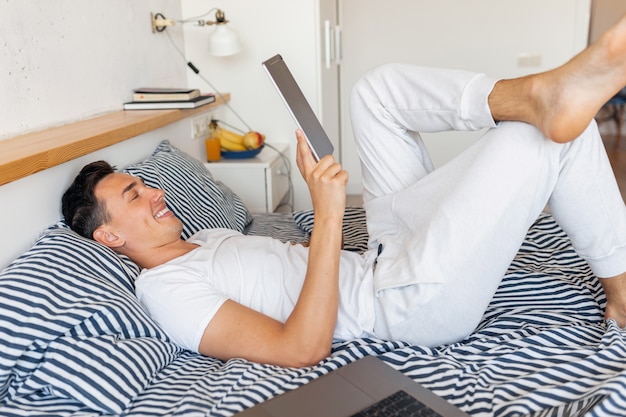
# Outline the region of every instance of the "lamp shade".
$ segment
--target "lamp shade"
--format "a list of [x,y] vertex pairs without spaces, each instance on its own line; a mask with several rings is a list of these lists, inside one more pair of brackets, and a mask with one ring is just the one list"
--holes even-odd
[[226,24],[222,23],[217,25],[215,30],[211,34],[209,38],[209,52],[215,56],[226,56],[238,53],[241,49],[241,47],[237,33],[233,29],[228,28]]

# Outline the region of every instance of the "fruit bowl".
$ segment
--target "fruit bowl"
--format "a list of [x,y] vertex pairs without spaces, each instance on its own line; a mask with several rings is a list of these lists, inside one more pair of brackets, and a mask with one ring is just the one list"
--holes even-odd
[[260,148],[242,151],[229,151],[221,150],[221,156],[226,159],[245,159],[254,157],[260,153],[263,149],[265,145],[263,144]]

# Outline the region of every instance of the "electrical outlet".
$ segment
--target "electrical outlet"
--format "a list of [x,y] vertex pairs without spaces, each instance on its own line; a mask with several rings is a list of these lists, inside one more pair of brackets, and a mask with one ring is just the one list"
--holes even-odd
[[191,120],[192,138],[197,139],[206,138],[209,134],[209,125],[212,119],[212,115],[207,113],[196,117]]

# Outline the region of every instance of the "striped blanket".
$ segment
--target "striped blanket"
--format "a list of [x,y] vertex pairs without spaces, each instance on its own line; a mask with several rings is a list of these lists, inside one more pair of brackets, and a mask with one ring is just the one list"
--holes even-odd
[[[603,322],[604,294],[585,262],[574,253],[567,237],[549,215],[542,215],[532,228],[475,333],[459,343],[434,349],[383,340],[363,339],[335,343],[332,355],[317,366],[303,369],[290,369],[233,360],[223,363],[185,353],[139,396],[127,415],[206,415],[227,416],[277,395],[296,388],[343,365],[368,355],[378,355],[391,366],[403,372],[474,416],[623,416],[626,409],[626,342],[624,333],[612,322]],[[284,218],[278,214],[269,220],[256,220],[256,233],[283,233]],[[296,218],[307,230],[311,213],[297,213]],[[359,211],[348,211],[347,216],[356,220]]]
[[[262,365],[238,359],[223,362],[181,350],[171,350],[172,359],[148,379],[145,384],[117,416],[228,416],[277,395],[296,388],[337,368],[367,355],[377,355],[388,363],[474,416],[623,416],[626,409],[626,345],[623,332],[612,322],[605,323],[603,317],[604,297],[601,288],[585,263],[573,251],[566,236],[549,215],[542,215],[533,226],[476,331],[467,339],[455,344],[432,349],[398,342],[370,339],[362,339],[334,343],[332,355],[315,366],[299,369]],[[50,388],[35,390],[30,394],[14,395],[16,376],[4,385],[8,393],[0,404],[0,416],[59,416],[112,415],[114,412],[94,412],[97,406],[86,407],[88,398],[81,404]],[[274,214],[255,219],[245,233],[278,235],[286,239],[304,240],[311,213],[299,213],[295,218],[303,228],[294,229],[291,214]],[[357,235],[350,229],[350,240]]]

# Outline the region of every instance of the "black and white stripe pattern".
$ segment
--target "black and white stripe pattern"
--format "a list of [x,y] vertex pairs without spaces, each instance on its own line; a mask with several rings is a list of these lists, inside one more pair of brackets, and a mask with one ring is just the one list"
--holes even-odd
[[297,226],[292,217],[287,213],[261,213],[253,216],[252,222],[248,225],[244,231],[245,234],[250,235],[270,236],[285,242],[287,241],[300,243],[308,241],[310,234]]
[[[57,238],[64,242],[65,250],[55,249],[57,244],[44,236],[32,251],[0,276],[0,340],[4,343],[0,363],[0,416],[71,415],[109,415],[124,407],[121,416],[227,416],[308,382],[328,372],[367,355],[380,355],[389,365],[395,367],[474,416],[621,416],[626,408],[626,343],[623,332],[613,322],[603,323],[604,294],[585,263],[575,255],[566,236],[550,216],[545,215],[534,225],[476,331],[464,341],[433,349],[397,342],[363,339],[335,343],[333,355],[314,367],[295,369],[261,365],[242,360],[223,362],[174,348],[132,300],[132,280],[137,267],[83,244],[74,236]],[[277,232],[285,240],[307,239],[299,230],[292,235],[282,215],[272,215],[269,222],[256,219],[247,230],[251,233]],[[74,374],[64,362],[87,354],[99,360],[98,367],[113,383],[110,387],[88,378],[92,368]],[[40,383],[38,372],[45,375],[59,371],[58,384]],[[54,305],[77,306],[63,315],[53,314]],[[134,355],[124,358],[113,351],[126,344]],[[145,388],[129,384],[136,374]],[[84,282],[70,280],[66,277],[84,274]],[[37,296],[50,301],[37,301],[45,308],[33,304]],[[17,317],[10,310],[24,311]],[[39,359],[41,370],[33,369]]]
[[[368,248],[367,232],[367,228],[365,220],[365,210],[361,207],[347,207],[345,210],[342,230],[343,234],[344,249],[361,253],[365,252]],[[297,225],[303,230],[311,235],[314,225],[314,214],[313,210],[304,210],[293,213],[293,217]]]
[[133,282],[139,270],[133,263],[118,256],[107,248],[77,235],[60,223],[44,233],[30,250],[15,261],[0,274],[0,403],[22,402],[34,398],[59,404],[64,401],[74,407],[106,414],[120,413],[147,386],[154,375],[176,358],[181,350],[168,341],[167,337],[147,315],[134,296]]

